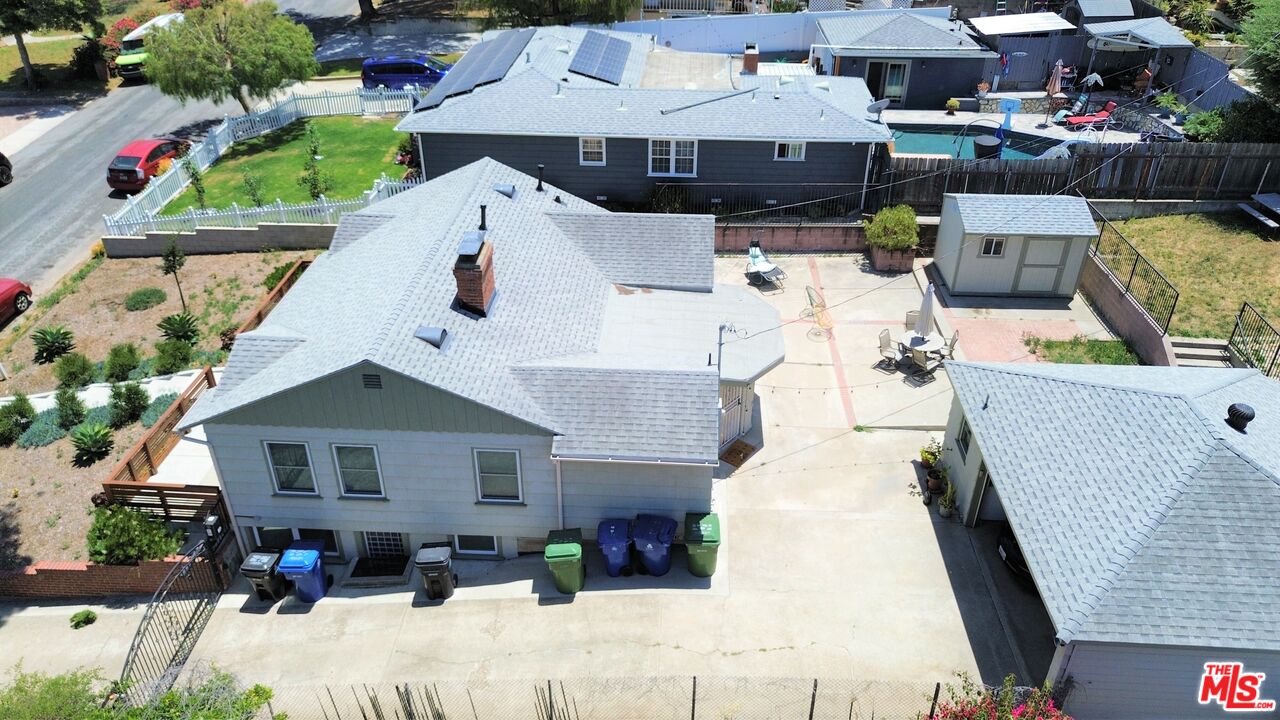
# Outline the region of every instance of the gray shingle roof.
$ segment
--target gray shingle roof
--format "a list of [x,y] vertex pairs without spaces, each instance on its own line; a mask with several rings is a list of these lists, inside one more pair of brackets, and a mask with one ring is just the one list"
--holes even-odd
[[330,245],[330,249],[337,250],[362,237],[371,231],[380,227],[392,218],[391,216],[374,213],[349,213],[340,218],[339,222]]
[[1161,48],[1194,47],[1193,43],[1177,28],[1172,25],[1162,17],[1143,18],[1099,23],[1092,23],[1084,25],[1085,30],[1096,37],[1104,36],[1108,37],[1127,36]]
[[759,89],[734,92],[651,88],[624,88],[557,81],[534,70],[444,101],[440,106],[411,113],[396,126],[402,132],[532,136],[677,137],[734,140],[775,140],[855,142],[886,142],[891,136],[887,127],[868,119],[865,108],[873,101],[862,79],[833,77],[742,77],[742,87]]
[[852,12],[840,17],[824,18],[816,21],[820,34],[819,41],[835,46],[835,54],[868,57],[933,57],[966,58],[995,57],[993,53],[972,39],[962,23],[932,16],[903,11],[899,13],[868,13]]
[[564,235],[576,243],[580,251],[589,256],[602,273],[613,283],[688,290],[709,291],[714,283],[714,216],[694,215],[570,213],[560,212],[548,215]]
[[[635,422],[637,437],[623,438],[619,452],[649,452],[652,459],[669,459],[656,444],[642,445],[637,434],[665,437],[663,428],[697,427],[716,420],[717,384],[705,385],[706,356],[717,348],[716,323],[727,320],[754,326],[778,323],[777,313],[757,297],[743,309],[745,317],[709,318],[687,329],[688,352],[658,358],[664,347],[635,345],[618,355],[604,340],[626,330],[609,327],[606,309],[619,286],[596,262],[664,288],[711,276],[711,253],[695,247],[687,264],[677,259],[651,263],[652,242],[625,243],[618,238],[651,238],[664,225],[676,238],[693,236],[646,215],[616,216],[554,187],[536,193],[537,180],[486,158],[356,213],[390,216],[377,227],[320,256],[258,329],[239,338],[231,354],[223,383],[203,395],[180,423],[187,428],[366,361],[555,432],[562,447],[599,449],[608,445],[618,422]],[[478,223],[480,203],[487,204],[488,242],[492,242],[497,292],[487,317],[476,321],[450,309],[457,289],[452,274],[458,240]],[[526,387],[515,366],[531,368],[542,364],[556,368],[562,388],[573,383],[574,368],[607,367],[616,379],[634,372],[643,376],[626,381],[650,386],[650,395],[625,404],[598,390],[604,409],[551,401],[537,386]],[[602,218],[598,246],[589,254],[559,228],[555,213]],[[718,439],[694,435],[695,452],[685,445],[675,448],[682,460],[716,463]],[[413,337],[420,325],[444,327],[450,335],[441,350]],[[630,289],[633,293],[668,293],[696,304],[717,293]],[[750,352],[779,353],[755,360],[763,368],[781,360],[781,348],[756,344]],[[710,248],[712,228],[707,218],[684,218],[707,235],[701,242]],[[599,376],[594,370],[583,375],[581,393],[590,393]],[[516,186],[513,199],[492,189],[496,183]],[[711,420],[690,414],[712,407]],[[691,267],[700,257],[707,267],[700,272]],[[664,315],[663,322],[681,322],[683,318]],[[667,245],[667,254],[680,255],[681,249]],[[353,229],[363,221],[346,219]]]
[[[1060,639],[1280,650],[1280,525],[1274,521],[1280,501],[1280,385],[1251,370],[1227,369],[975,364],[948,363],[948,373]],[[1259,412],[1244,436],[1223,422],[1228,403],[1244,401]]]
[[1077,0],[1077,4],[1083,17],[1131,17],[1134,13],[1133,7],[1130,0]]
[[1098,230],[1087,203],[1083,198],[1067,195],[946,194],[946,198],[954,198],[966,233],[1039,234],[1079,236],[1098,236]]

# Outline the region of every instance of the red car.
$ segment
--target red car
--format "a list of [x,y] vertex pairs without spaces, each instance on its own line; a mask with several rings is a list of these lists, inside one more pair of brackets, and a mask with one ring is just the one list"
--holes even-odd
[[32,290],[30,286],[16,279],[0,278],[0,323],[4,323],[26,311],[31,305]]
[[107,182],[110,187],[124,191],[141,191],[153,177],[160,174],[160,166],[163,160],[173,160],[185,154],[188,144],[182,139],[158,139],[136,140],[124,147],[109,165],[107,173]]

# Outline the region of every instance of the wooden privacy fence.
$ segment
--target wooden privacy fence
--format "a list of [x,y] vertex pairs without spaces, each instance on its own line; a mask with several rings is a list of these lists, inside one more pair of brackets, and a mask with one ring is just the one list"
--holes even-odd
[[218,486],[183,485],[160,483],[144,483],[107,481],[102,484],[108,502],[121,504],[150,513],[171,522],[197,522],[212,514],[223,518],[224,528],[228,518]]
[[[104,482],[104,489],[111,483],[144,483],[156,473],[161,463],[181,438],[174,430],[175,425],[204,391],[217,385],[211,367],[205,366],[188,387],[175,400],[156,422],[129,450],[113,469]],[[109,496],[112,490],[106,489]]]
[[1063,192],[1069,189],[1076,160],[1072,158],[1036,160],[981,160],[926,157],[892,157],[885,171],[880,174],[875,209],[905,203],[926,214],[935,214],[940,211],[943,193],[1027,194],[1045,195]]

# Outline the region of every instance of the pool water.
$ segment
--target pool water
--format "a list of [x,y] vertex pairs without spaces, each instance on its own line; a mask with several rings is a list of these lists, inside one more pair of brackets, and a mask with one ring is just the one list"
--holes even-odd
[[[901,154],[933,154],[957,157],[956,152],[960,150],[959,158],[974,159],[972,135],[967,136],[957,143],[955,132],[930,132],[915,130],[895,130],[893,132],[893,152]],[[1043,139],[1028,139],[1010,133],[1001,152],[1001,159],[1033,159],[1043,150],[1039,147],[1046,145]]]

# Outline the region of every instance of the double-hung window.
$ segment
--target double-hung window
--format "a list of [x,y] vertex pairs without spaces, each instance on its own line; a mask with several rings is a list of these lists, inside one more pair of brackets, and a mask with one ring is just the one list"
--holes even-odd
[[376,448],[368,445],[340,445],[334,444],[333,449],[334,457],[343,495],[355,497],[384,497]]
[[695,177],[696,173],[697,140],[651,139],[649,143],[649,174],[659,176],[678,176]]
[[774,160],[779,161],[803,161],[805,158],[805,143],[801,142],[778,142],[775,146],[775,155]]
[[280,493],[313,495],[317,494],[308,446],[304,443],[286,442],[265,442],[264,445],[276,492]]
[[579,137],[580,165],[587,166],[606,166],[606,154],[605,139],[598,137]]
[[503,502],[518,503],[522,501],[519,452],[514,450],[497,450],[475,449],[474,456],[478,498],[483,502]]

